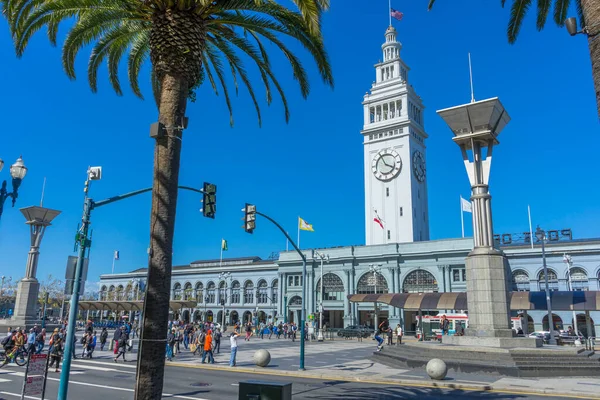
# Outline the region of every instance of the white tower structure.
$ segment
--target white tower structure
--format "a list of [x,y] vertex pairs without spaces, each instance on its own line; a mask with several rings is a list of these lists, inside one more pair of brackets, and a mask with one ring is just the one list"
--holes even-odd
[[397,32],[391,25],[385,32],[385,42],[382,46],[383,61],[375,65],[376,79],[363,101],[364,111],[364,126],[361,132],[364,138],[365,207],[366,227],[366,244],[371,245],[402,242],[424,241],[429,240],[429,224],[425,146],[427,135],[424,128],[423,111],[424,107],[420,98],[409,83],[409,68],[400,57],[401,43],[397,41]]

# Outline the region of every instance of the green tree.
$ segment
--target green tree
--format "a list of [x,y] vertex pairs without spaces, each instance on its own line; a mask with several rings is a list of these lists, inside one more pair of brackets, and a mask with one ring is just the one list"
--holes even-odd
[[38,297],[39,304],[43,309],[44,302],[47,293],[48,295],[48,300],[47,307],[60,307],[64,294],[64,282],[56,278],[49,274],[45,280],[39,282],[40,286]]
[[92,44],[92,50],[88,65],[88,80],[93,91],[97,91],[97,74],[100,64],[106,60],[109,80],[117,94],[123,93],[117,71],[124,57],[127,61],[129,83],[133,92],[142,98],[137,76],[148,57],[152,65],[151,78],[154,96],[159,110],[158,121],[166,128],[166,133],[156,138],[154,154],[154,171],[150,235],[150,251],[142,342],[138,364],[138,374],[135,399],[159,399],[162,395],[164,367],[164,341],[166,337],[172,261],[172,251],[182,139],[182,120],[185,115],[188,97],[194,99],[193,90],[207,80],[215,92],[221,91],[231,115],[231,103],[226,81],[226,69],[232,73],[236,93],[239,79],[247,88],[260,120],[260,108],[241,55],[255,64],[266,92],[266,103],[272,102],[271,88],[275,88],[282,100],[287,121],[289,117],[288,104],[282,87],[274,74],[266,44],[270,44],[281,51],[290,64],[303,96],[307,96],[310,88],[306,72],[300,60],[280,38],[287,37],[301,44],[313,58],[326,85],[333,86],[333,78],[320,28],[322,13],[329,8],[329,0],[293,0],[297,11],[271,0],[0,0],[4,15],[8,19],[18,56],[22,55],[33,34],[46,26],[50,43],[56,45],[59,24],[72,24],[63,44],[62,57],[64,70],[70,78],[75,78],[75,58],[81,49]]
[[[576,3],[575,4],[583,32],[587,35],[592,67],[592,71],[597,103],[597,110],[600,118],[600,0],[537,0],[537,13],[536,26],[539,31],[543,30],[550,15],[551,8],[553,8],[552,19],[559,27],[563,27],[568,16],[568,11],[572,3]],[[510,16],[507,29],[507,35],[509,43],[514,44],[519,34],[523,21],[531,6],[534,0],[513,0]],[[429,0],[429,9],[431,9],[436,0]],[[506,5],[506,0],[500,0],[502,8]]]

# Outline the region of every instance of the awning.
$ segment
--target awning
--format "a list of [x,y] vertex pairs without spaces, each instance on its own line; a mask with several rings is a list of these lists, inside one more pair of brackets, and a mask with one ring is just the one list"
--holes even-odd
[[[114,311],[142,311],[143,307],[143,301],[79,301],[79,309],[82,310],[103,311],[107,310]],[[178,311],[183,308],[197,308],[197,301],[170,301],[169,308],[174,311]]]
[[[453,292],[449,293],[410,293],[388,294],[356,294],[347,296],[350,302],[366,302],[370,303],[377,302],[408,310],[467,310],[467,292]],[[554,291],[550,293],[553,311],[600,311],[600,291]],[[547,310],[545,292],[509,292],[511,311],[528,310]]]

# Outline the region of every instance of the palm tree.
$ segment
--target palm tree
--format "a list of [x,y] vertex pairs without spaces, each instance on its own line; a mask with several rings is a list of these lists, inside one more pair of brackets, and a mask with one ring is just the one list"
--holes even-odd
[[[574,0],[579,18],[580,24],[587,36],[592,66],[592,72],[596,95],[598,114],[600,118],[600,4],[600,0]],[[536,25],[539,32],[545,27],[552,6],[554,7],[553,16],[553,20],[559,27],[563,27],[568,16],[568,11],[572,1],[570,0],[537,0],[537,20]],[[513,0],[510,17],[507,29],[507,35],[509,43],[514,44],[517,38],[521,28],[523,20],[530,8],[533,0]],[[430,11],[436,0],[429,0],[429,9]],[[507,0],[500,0],[503,8]]]
[[143,64],[149,58],[152,65],[151,82],[159,113],[158,121],[164,126],[164,132],[156,137],[154,157],[154,175],[150,229],[150,247],[147,287],[143,313],[144,319],[135,393],[136,399],[161,399],[163,384],[165,344],[169,307],[173,240],[184,116],[188,99],[195,97],[194,90],[207,81],[217,94],[220,90],[231,113],[230,94],[225,80],[227,68],[232,72],[236,93],[239,79],[248,90],[260,121],[260,110],[256,95],[240,55],[246,56],[257,68],[266,92],[267,104],[272,100],[271,88],[275,88],[283,102],[286,122],[289,118],[288,104],[283,90],[273,71],[266,45],[270,44],[279,49],[290,63],[294,76],[304,97],[309,93],[308,77],[300,60],[279,37],[288,37],[300,43],[314,59],[324,83],[333,87],[333,78],[320,28],[322,13],[329,8],[329,0],[293,0],[298,10],[294,10],[269,0],[0,0],[3,13],[8,20],[18,56],[22,55],[34,33],[46,26],[51,44],[56,45],[59,25],[63,22],[71,25],[63,44],[62,59],[65,72],[70,78],[75,79],[75,58],[82,48],[93,44],[88,66],[88,78],[92,91],[97,91],[97,73],[101,62],[107,61],[109,81],[118,95],[123,94],[118,72],[123,57],[127,58],[128,76],[132,91],[142,98],[138,77]]

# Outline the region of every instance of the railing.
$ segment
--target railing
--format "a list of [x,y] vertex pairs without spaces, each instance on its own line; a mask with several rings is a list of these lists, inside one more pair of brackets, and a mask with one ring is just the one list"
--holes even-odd
[[595,351],[595,337],[590,337],[585,339],[585,346],[586,350]]

